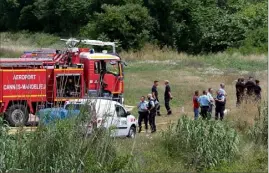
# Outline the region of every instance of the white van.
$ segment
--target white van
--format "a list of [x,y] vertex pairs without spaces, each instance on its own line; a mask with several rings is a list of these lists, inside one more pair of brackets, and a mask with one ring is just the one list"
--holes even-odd
[[[74,107],[81,107],[78,105],[91,105],[91,111],[92,115],[95,119],[95,123],[97,126],[97,128],[112,128],[112,136],[122,137],[125,136],[132,138],[134,138],[136,134],[136,130],[137,124],[136,118],[127,111],[120,103],[112,100],[100,98],[95,98],[97,99],[78,99],[70,101],[67,101],[64,106],[66,109],[71,106]],[[90,132],[91,133],[93,127],[93,123],[88,123],[86,126],[89,135]]]

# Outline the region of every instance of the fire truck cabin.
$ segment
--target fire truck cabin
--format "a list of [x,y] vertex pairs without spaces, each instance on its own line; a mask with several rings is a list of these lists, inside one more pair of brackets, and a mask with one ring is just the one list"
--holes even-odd
[[86,87],[88,88],[88,93],[90,96],[98,94],[102,97],[111,97],[115,100],[122,102],[123,86],[123,65],[122,65],[120,57],[114,55],[102,53],[95,53],[83,52],[81,53],[80,54],[80,62],[85,65],[84,66],[84,71]]

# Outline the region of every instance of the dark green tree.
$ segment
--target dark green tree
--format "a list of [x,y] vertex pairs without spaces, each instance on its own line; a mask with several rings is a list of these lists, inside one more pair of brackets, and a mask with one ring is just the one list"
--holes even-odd
[[124,5],[120,6],[108,5],[103,5],[102,8],[104,12],[96,13],[93,18],[89,21],[88,25],[84,27],[81,31],[81,35],[89,38],[96,39],[101,35],[105,35],[111,41],[118,40],[121,42],[122,48],[126,49],[135,48],[141,48],[145,42],[149,41],[150,36],[150,32],[152,25],[152,19],[149,15],[147,9],[138,4],[134,4],[129,4]]

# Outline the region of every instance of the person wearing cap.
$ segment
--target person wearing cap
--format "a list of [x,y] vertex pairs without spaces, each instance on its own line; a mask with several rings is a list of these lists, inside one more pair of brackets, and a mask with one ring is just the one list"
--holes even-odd
[[203,119],[206,119],[207,117],[208,110],[209,108],[210,100],[208,96],[207,97],[207,93],[204,89],[203,94],[204,95],[201,95],[198,99],[199,104],[201,109],[201,115]]
[[140,101],[137,107],[138,109],[138,113],[139,115],[138,120],[138,124],[139,128],[138,133],[140,133],[142,129],[142,121],[144,121],[146,133],[148,130],[148,115],[149,117],[148,108],[148,103],[149,102],[145,101],[145,96],[142,96],[140,99]]
[[[152,88],[151,92],[152,90],[152,95],[153,99],[155,99],[159,104],[158,92],[157,88],[158,86],[158,82],[160,81],[155,80],[153,85]],[[156,105],[157,115],[160,116],[161,115],[160,112],[160,105],[158,105],[160,104]]]
[[155,101],[152,96],[152,94],[148,94],[148,107],[149,117],[149,121],[151,128],[151,133],[157,132],[156,131],[156,126],[155,122],[156,112],[155,102],[154,104]]
[[171,115],[172,113],[172,111],[169,104],[171,102],[169,101],[173,99],[173,98],[171,94],[171,89],[169,85],[169,81],[167,80],[165,80],[165,89],[164,96],[165,106],[167,111],[167,115]]

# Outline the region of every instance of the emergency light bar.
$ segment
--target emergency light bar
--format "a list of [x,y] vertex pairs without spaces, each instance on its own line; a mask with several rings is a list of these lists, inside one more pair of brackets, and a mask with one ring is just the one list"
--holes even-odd
[[71,39],[61,39],[62,41],[66,41],[67,46],[68,45],[75,46],[76,43],[81,43],[89,45],[100,46],[112,46],[113,50],[113,53],[116,53],[115,46],[116,48],[115,42],[105,42],[97,40],[87,40],[89,39],[82,40],[78,40],[74,38],[69,38]]

